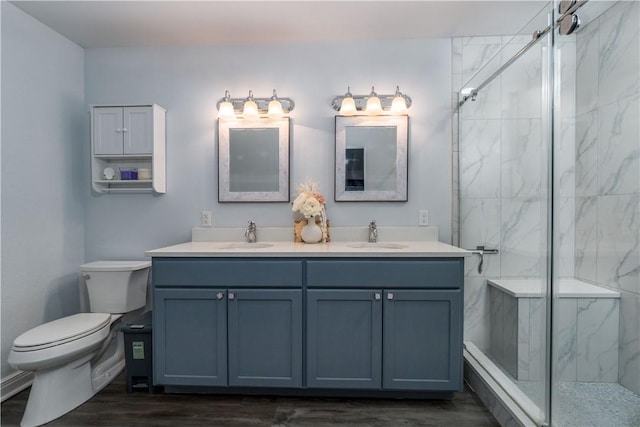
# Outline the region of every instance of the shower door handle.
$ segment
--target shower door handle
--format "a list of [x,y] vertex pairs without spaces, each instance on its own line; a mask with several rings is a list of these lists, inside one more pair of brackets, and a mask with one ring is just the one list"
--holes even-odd
[[479,255],[480,259],[480,261],[478,267],[478,273],[482,275],[483,269],[483,265],[484,257],[485,253],[487,255],[499,254],[499,250],[495,248],[487,248],[486,249],[484,245],[480,245],[473,249],[466,249],[468,250],[474,254]]

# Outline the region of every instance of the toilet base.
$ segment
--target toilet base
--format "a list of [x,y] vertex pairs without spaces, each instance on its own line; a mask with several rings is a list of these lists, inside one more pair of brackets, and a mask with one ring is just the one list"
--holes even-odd
[[100,356],[96,360],[96,351],[86,355],[81,358],[55,368],[34,372],[34,378],[27,404],[21,423],[21,427],[32,427],[45,424],[69,412],[88,400],[113,380],[125,367],[123,338],[121,333],[117,333]]

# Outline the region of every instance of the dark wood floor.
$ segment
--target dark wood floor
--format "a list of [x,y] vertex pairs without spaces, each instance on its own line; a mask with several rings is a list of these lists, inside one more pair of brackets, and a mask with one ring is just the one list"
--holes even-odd
[[[126,377],[122,374],[112,383],[90,400],[73,411],[47,425],[54,426],[247,426],[381,426],[389,427],[404,426],[438,426],[475,427],[499,425],[473,392],[467,390],[457,394],[451,401],[427,400],[308,398],[182,394],[149,394],[143,391],[126,394]],[[18,426],[30,391],[26,390],[1,404],[1,426]]]

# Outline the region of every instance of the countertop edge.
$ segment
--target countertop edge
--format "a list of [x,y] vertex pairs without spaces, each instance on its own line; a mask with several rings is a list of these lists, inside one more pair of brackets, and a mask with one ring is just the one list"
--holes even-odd
[[412,242],[400,241],[396,243],[408,246],[407,248],[398,249],[376,248],[351,248],[344,243],[310,244],[287,242],[267,242],[273,244],[273,247],[252,249],[222,249],[229,242],[191,242],[145,251],[145,257],[187,257],[220,258],[333,258],[337,257],[350,258],[437,258],[463,258],[471,256],[471,252],[441,242],[427,241]]

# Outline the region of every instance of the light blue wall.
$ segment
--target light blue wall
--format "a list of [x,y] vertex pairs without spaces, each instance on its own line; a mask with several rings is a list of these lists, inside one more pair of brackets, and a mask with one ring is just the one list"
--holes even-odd
[[84,76],[84,50],[7,2],[1,1],[1,26],[1,99],[2,177],[1,181],[2,215],[1,223],[2,237],[1,306],[2,336],[0,361],[4,378],[11,370],[6,361],[13,339],[19,334],[37,325],[78,311],[78,267],[84,260],[84,204],[82,188],[86,178],[82,167],[86,160],[82,155],[86,140],[83,136]]
[[[6,2],[2,2],[2,160],[1,169],[2,233],[1,252],[2,278],[2,378],[11,371],[6,362],[12,341],[19,334],[39,324],[78,311],[77,275],[79,264],[97,259],[142,258],[145,250],[189,240],[191,227],[198,225],[201,210],[212,210],[214,226],[243,226],[250,217],[261,226],[290,226],[292,217],[289,204],[218,204],[217,199],[216,102],[228,88],[233,96],[244,97],[251,88],[257,96],[268,96],[273,88],[296,101],[296,109],[292,115],[291,190],[308,177],[319,182],[328,202],[328,212],[334,226],[365,225],[374,217],[381,226],[417,225],[418,209],[429,209],[431,224],[440,227],[442,241],[450,240],[450,123],[451,56],[449,39],[345,43],[84,50]],[[396,84],[414,100],[410,111],[409,202],[403,203],[333,203],[334,113],[329,102],[350,84],[354,93],[367,93],[373,83],[379,93],[393,93]],[[89,103],[158,103],[167,109],[168,194],[160,196],[144,194],[100,195],[91,192],[89,177]]]
[[[291,191],[307,177],[317,181],[328,200],[328,215],[333,226],[366,225],[373,218],[382,226],[416,226],[419,209],[429,209],[431,225],[440,227],[440,239],[446,242],[450,240],[451,191],[450,106],[451,76],[451,43],[449,38],[406,41],[370,41],[366,42],[169,48],[91,49],[85,51],[86,103],[157,103],[167,109],[167,194],[160,196],[142,194],[100,195],[91,193],[88,176],[89,144],[84,146],[85,178],[83,184],[87,198],[86,259],[141,258],[145,250],[189,240],[191,228],[199,224],[201,210],[211,210],[215,227],[243,227],[249,219],[257,220],[258,227],[292,225],[290,204],[218,204],[217,196],[216,103],[228,88],[233,97],[246,97],[250,88],[256,96],[269,96],[274,87],[280,96],[294,98],[296,107],[292,114]],[[414,100],[410,110],[409,201],[405,203],[333,203],[334,133],[334,111],[330,105],[332,98],[345,92],[348,84],[356,94],[368,94],[373,83],[378,93],[394,93],[396,84]],[[89,134],[87,113],[85,135]]]

